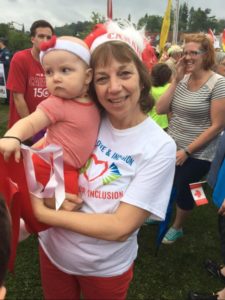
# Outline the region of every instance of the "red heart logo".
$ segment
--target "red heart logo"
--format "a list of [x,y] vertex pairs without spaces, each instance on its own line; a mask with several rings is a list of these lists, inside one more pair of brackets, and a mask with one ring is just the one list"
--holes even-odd
[[[94,171],[93,177],[94,176],[93,178],[90,173],[88,176],[87,171],[87,169],[84,173],[85,178],[90,182],[93,181],[99,177],[101,177],[108,169],[108,162],[104,161],[98,160],[95,154],[92,154],[91,157],[91,161],[90,165],[94,164],[94,169],[91,170],[95,170]],[[90,170],[90,166],[89,167],[88,169]]]

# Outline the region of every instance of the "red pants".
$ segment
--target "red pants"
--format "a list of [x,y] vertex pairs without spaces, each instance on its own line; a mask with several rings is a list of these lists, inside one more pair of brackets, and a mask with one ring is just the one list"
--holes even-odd
[[73,275],[67,274],[61,271],[53,265],[44,252],[41,247],[39,247],[41,274],[42,285],[44,294],[44,300],[76,300],[81,299],[81,293],[84,299],[103,300],[125,300],[130,283],[133,277],[133,264],[126,272],[121,275],[116,276],[112,277],[103,277],[87,276]]

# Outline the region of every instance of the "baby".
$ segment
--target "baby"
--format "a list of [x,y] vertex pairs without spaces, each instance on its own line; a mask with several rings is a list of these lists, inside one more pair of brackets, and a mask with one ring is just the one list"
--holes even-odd
[[[81,40],[75,37],[66,36],[58,38],[54,35],[51,40],[42,44],[41,47],[40,60],[45,72],[47,87],[50,93],[50,97],[40,103],[35,112],[20,120],[10,129],[5,134],[0,140],[0,150],[6,161],[14,152],[15,161],[19,162],[21,154],[20,149],[21,142],[31,137],[42,129],[47,128],[47,132],[44,141],[43,147],[52,144],[60,145],[63,149],[64,165],[65,188],[66,192],[75,193],[79,192],[77,183],[78,174],[77,170],[81,168],[86,162],[94,148],[98,132],[100,117],[98,109],[88,95],[89,84],[92,79],[92,71],[89,67],[90,53],[86,44]],[[43,161],[37,155],[33,155],[37,181],[45,186],[48,180],[50,171],[48,164]]]

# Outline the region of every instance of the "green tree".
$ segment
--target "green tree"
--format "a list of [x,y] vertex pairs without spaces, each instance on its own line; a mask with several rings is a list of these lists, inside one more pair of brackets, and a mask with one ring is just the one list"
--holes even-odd
[[223,31],[225,28],[225,19],[220,19],[219,21],[218,19],[218,23],[217,32],[218,34],[223,32]]
[[209,17],[208,15],[210,14],[211,10],[207,8],[208,9],[203,10],[200,8],[199,7],[196,11],[192,6],[189,13],[189,17],[188,30],[190,32],[197,32],[201,31],[203,32],[207,32],[209,28],[214,28],[215,26],[215,17]]
[[0,35],[1,37],[5,37],[8,38],[9,31],[10,29],[9,24],[0,23]]
[[180,5],[179,16],[179,31],[185,32],[186,30],[187,32],[188,22],[188,17],[189,15],[187,2],[184,2],[182,6],[182,4]]
[[145,16],[138,21],[138,27],[143,27],[145,24],[146,28],[146,31],[151,32],[160,32],[161,28],[161,24],[162,24],[163,17],[155,15],[150,16],[146,14]]
[[1,23],[0,26],[0,36],[7,38],[8,42],[8,46],[12,53],[16,52],[16,51],[31,47],[31,44],[29,34],[28,34],[24,32],[24,28],[23,26],[21,31],[14,28],[13,24],[11,23],[5,24]]

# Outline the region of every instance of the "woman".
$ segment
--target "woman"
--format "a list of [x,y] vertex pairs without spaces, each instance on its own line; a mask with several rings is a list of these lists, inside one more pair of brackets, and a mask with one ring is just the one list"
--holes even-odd
[[224,129],[225,123],[225,79],[211,70],[214,63],[214,49],[212,44],[205,34],[190,34],[185,36],[185,42],[183,56],[177,66],[177,73],[170,86],[156,104],[156,109],[158,113],[167,113],[171,111],[171,118],[168,129],[168,133],[175,141],[177,145],[176,164],[176,169],[174,183],[176,190],[176,215],[174,223],[164,237],[163,242],[167,244],[175,242],[179,238],[183,236],[183,225],[185,220],[194,206],[194,200],[190,192],[189,183],[197,182],[207,173],[214,155],[219,133]]
[[42,283],[45,299],[80,299],[81,292],[84,299],[125,299],[133,271],[133,263],[137,255],[137,233],[144,220],[151,214],[154,219],[164,219],[174,174],[175,162],[175,143],[155,122],[148,118],[147,113],[152,105],[149,95],[150,86],[148,73],[141,60],[141,49],[130,34],[126,35],[125,29],[113,35],[108,24],[106,25],[107,32],[96,38],[91,46],[92,56],[91,63],[94,73],[92,92],[95,99],[102,107],[103,115],[95,150],[80,175],[79,183],[83,206],[79,212],[57,211],[45,207],[41,200],[32,203],[38,220],[55,227],[40,233],[40,256]]

